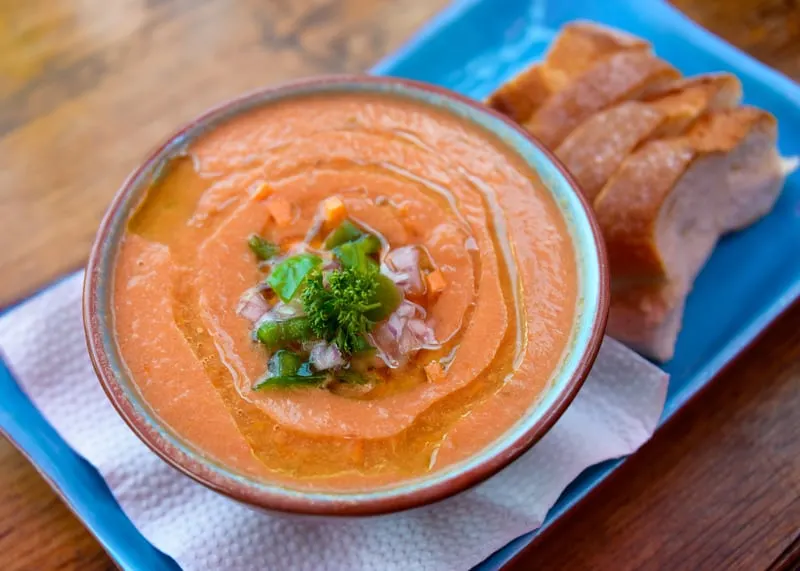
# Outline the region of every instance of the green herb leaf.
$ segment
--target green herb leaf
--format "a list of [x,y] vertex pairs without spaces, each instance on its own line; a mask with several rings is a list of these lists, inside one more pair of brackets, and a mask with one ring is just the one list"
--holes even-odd
[[375,322],[367,317],[367,312],[380,308],[380,304],[375,298],[379,274],[376,268],[363,269],[347,268],[327,274],[328,287],[325,286],[322,273],[316,270],[308,278],[302,297],[303,304],[311,328],[316,336],[335,343],[344,354],[351,354],[363,349],[365,344],[364,336],[371,331]]
[[286,259],[276,265],[267,280],[267,282],[283,301],[287,302],[291,300],[299,289],[310,272],[321,264],[321,258],[312,254],[304,253]]
[[368,352],[374,352],[375,348],[369,342],[365,336],[359,336],[357,341],[354,346],[353,350],[353,354],[360,354]]
[[314,331],[307,317],[297,317],[281,321],[266,321],[260,324],[255,333],[256,338],[272,350],[294,342],[308,341],[314,337]]
[[324,248],[330,250],[344,243],[353,241],[365,234],[361,229],[349,220],[344,220],[334,231],[329,234],[324,243]]
[[277,255],[280,251],[280,248],[275,244],[266,240],[255,234],[249,236],[248,245],[250,249],[260,261],[265,261],[270,259]]
[[380,240],[373,235],[367,234],[359,238],[354,241],[346,242],[333,249],[334,254],[345,268],[354,268],[363,270],[367,270],[373,267],[377,269],[378,263],[370,256],[379,252],[381,247]]

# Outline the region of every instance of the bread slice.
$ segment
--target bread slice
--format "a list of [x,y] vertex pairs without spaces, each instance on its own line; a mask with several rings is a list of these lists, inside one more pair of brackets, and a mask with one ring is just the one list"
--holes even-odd
[[643,101],[626,101],[608,109],[596,113],[569,134],[554,152],[573,175],[587,198],[592,201],[627,156],[639,145],[650,139],[680,135],[695,121],[706,112],[733,107],[738,104],[741,97],[741,85],[738,79],[730,74],[713,74],[675,81],[656,95],[652,95]]
[[532,66],[504,85],[488,98],[487,105],[521,123],[528,119],[536,108],[540,106],[550,95],[566,87],[569,83],[596,63],[617,52],[627,50],[650,50],[650,45],[640,38],[609,28],[589,22],[576,21],[566,25],[556,39],[542,63]]
[[682,315],[682,307],[696,275],[711,253],[720,235],[755,220],[770,210],[778,196],[785,176],[775,144],[777,135],[775,118],[767,112],[750,107],[739,107],[711,113],[699,119],[685,136],[649,141],[626,159],[595,200],[595,211],[605,239],[612,273],[612,299],[608,333],[655,359],[665,360],[671,358]]
[[595,113],[622,101],[644,97],[655,91],[662,89],[680,76],[677,70],[648,51],[642,50],[623,50],[600,61],[578,76],[563,89],[554,93],[541,104],[524,123],[524,127],[548,148],[556,148],[572,130]]
[[776,148],[775,118],[762,110],[739,106],[742,89],[737,77],[722,73],[683,78],[667,63],[657,58],[646,41],[602,26],[578,21],[563,28],[543,62],[530,68],[494,93],[486,103],[520,123],[565,162],[594,206],[606,242],[611,269],[612,297],[607,332],[643,354],[662,360],[672,357],[688,292],[721,235],[753,223],[773,207],[787,174],[798,165],[781,159]]
[[517,123],[523,123],[547,98],[551,93],[544,70],[542,65],[535,65],[520,74],[489,96],[486,103],[489,107],[507,116]]
[[658,286],[640,286],[632,290],[614,293],[614,299],[607,323],[607,333],[619,341],[641,354],[659,361],[667,361],[673,357],[676,342],[681,328],[685,303],[685,296],[677,296],[675,301]]
[[742,93],[741,83],[735,75],[728,73],[714,73],[679,79],[667,85],[664,89],[655,91],[642,100],[666,114],[667,119],[650,138],[657,138],[674,136],[684,133],[700,116],[709,111],[731,108],[741,103]]
[[545,67],[548,85],[553,93],[562,90],[574,80],[598,62],[619,52],[632,50],[651,52],[651,45],[643,39],[618,30],[587,21],[576,21],[566,25],[553,43],[545,59]]
[[554,152],[572,174],[586,198],[592,203],[599,192],[627,155],[637,146],[652,135],[664,121],[664,113],[645,103],[634,101],[627,101],[595,114],[572,132]]

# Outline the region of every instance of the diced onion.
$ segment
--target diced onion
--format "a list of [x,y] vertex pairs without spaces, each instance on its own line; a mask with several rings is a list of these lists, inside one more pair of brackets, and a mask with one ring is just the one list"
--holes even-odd
[[386,274],[402,289],[407,293],[413,295],[420,295],[424,294],[425,286],[420,267],[420,252],[418,247],[414,246],[405,246],[388,251],[385,258]]
[[315,344],[311,347],[309,360],[316,370],[327,370],[345,365],[345,361],[341,352],[336,344],[322,341]]
[[386,365],[392,368],[398,367],[412,354],[422,349],[438,349],[441,345],[436,339],[433,329],[425,320],[425,312],[423,308],[406,300],[402,302],[395,312],[383,323],[376,328],[370,336],[370,342],[378,349],[378,355]]
[[235,312],[252,323],[258,322],[270,309],[268,302],[264,298],[259,290],[253,288],[245,292],[240,299]]
[[263,313],[258,319],[254,321],[254,327],[256,331],[264,322],[271,321],[275,322],[287,320],[305,315],[302,305],[295,299],[288,303],[280,302],[280,301]]

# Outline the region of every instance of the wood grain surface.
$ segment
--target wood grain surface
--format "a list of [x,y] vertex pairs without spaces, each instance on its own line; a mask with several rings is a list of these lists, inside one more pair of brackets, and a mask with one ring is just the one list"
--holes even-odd
[[[437,0],[0,0],[0,301],[0,305],[23,296],[66,271],[82,266],[99,219],[116,187],[147,150],[175,126],[214,103],[260,85],[305,75],[363,70],[394,48],[447,2]],[[671,422],[608,482],[564,521],[550,529],[514,564],[517,569],[743,569],[794,568],[800,541],[800,307],[793,308],[765,336]],[[25,459],[5,441],[0,439],[0,570],[93,570],[113,568],[113,563]],[[795,0],[675,0],[677,5],[700,23],[796,79],[800,78],[800,3]]]

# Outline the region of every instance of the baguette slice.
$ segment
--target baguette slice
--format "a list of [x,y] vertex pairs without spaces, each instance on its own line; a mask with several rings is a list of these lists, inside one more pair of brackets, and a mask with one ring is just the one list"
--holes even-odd
[[595,113],[622,101],[644,97],[656,90],[660,90],[680,76],[676,69],[646,50],[625,50],[614,54],[598,62],[571,82],[566,87],[547,98],[524,123],[524,127],[547,147],[554,150],[572,130]]
[[681,328],[686,296],[677,296],[676,302],[670,301],[673,297],[657,286],[640,286],[633,290],[615,293],[607,324],[607,333],[632,349],[643,355],[662,362],[670,360],[674,354],[675,345]]
[[625,50],[650,50],[650,45],[641,39],[616,30],[592,23],[578,21],[566,25],[556,38],[543,63],[532,66],[504,85],[488,98],[487,105],[521,123],[528,119],[536,108],[542,104],[549,95],[566,87],[569,83],[596,63],[615,53]]
[[545,67],[549,87],[555,92],[564,89],[570,83],[598,62],[619,52],[631,50],[651,52],[651,45],[643,39],[618,30],[587,21],[575,21],[565,26],[554,42],[545,59]]
[[652,134],[652,138],[672,137],[683,133],[705,112],[735,107],[741,102],[742,94],[741,82],[735,75],[728,73],[713,73],[680,79],[668,85],[665,89],[654,92],[643,99],[657,109],[667,113],[668,119],[658,131]]
[[664,114],[646,103],[635,101],[627,101],[594,115],[573,131],[555,150],[556,155],[572,174],[586,198],[592,203],[604,185],[631,151],[655,132],[664,121]]
[[752,222],[770,210],[777,198],[786,175],[775,146],[777,134],[775,117],[764,111],[747,106],[710,113],[702,117],[686,136],[648,142],[626,159],[595,201],[595,210],[606,242],[612,274],[612,299],[608,333],[647,355],[663,361],[671,357],[679,328],[685,299],[698,272],[709,256],[721,234]]
[[741,97],[741,85],[738,79],[730,74],[714,74],[694,77],[674,82],[666,89],[644,101],[627,101],[595,114],[569,134],[556,150],[556,155],[572,173],[587,198],[592,201],[627,156],[639,145],[650,139],[680,135],[695,121],[706,112],[733,107],[738,104]]

